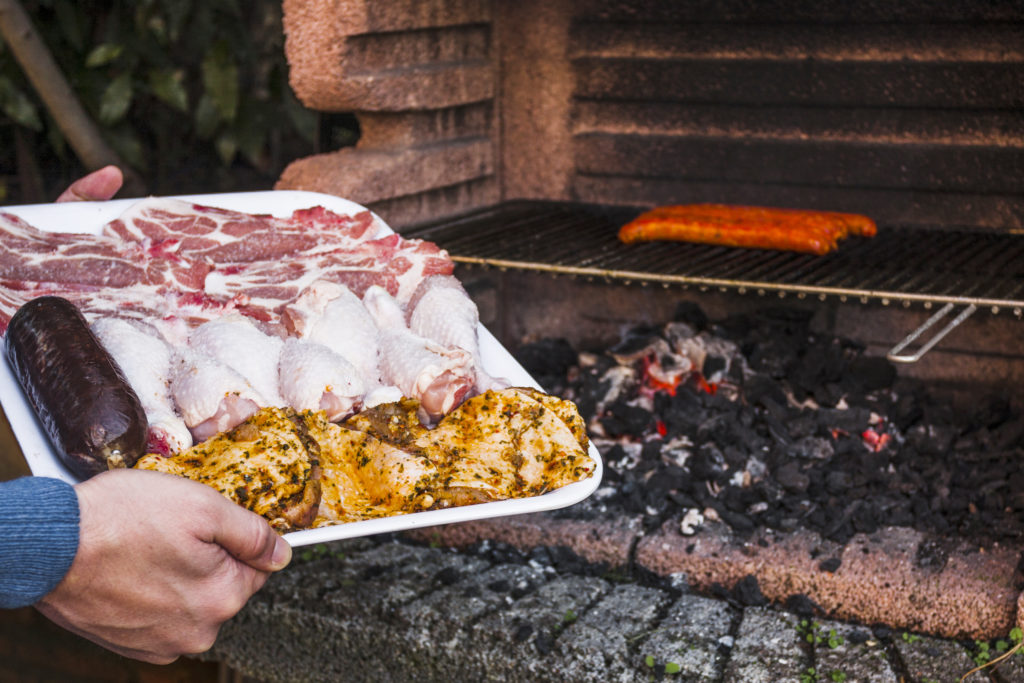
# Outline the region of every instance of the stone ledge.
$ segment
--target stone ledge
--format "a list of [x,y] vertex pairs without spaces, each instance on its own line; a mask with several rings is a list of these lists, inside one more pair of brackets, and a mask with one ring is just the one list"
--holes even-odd
[[938,558],[927,560],[925,538],[911,529],[887,528],[869,536],[859,534],[842,549],[806,531],[785,535],[766,535],[739,542],[712,526],[691,537],[683,536],[670,523],[654,535],[643,538],[637,546],[636,563],[660,575],[683,572],[692,586],[707,591],[715,582],[729,588],[746,575],[754,575],[765,597],[782,604],[793,594],[807,595],[830,617],[868,624],[876,623],[951,638],[995,638],[1005,636],[1016,622],[1019,551],[998,547],[985,552],[962,546],[937,553]]
[[[693,536],[682,536],[671,522],[656,533],[643,536],[638,522],[584,521],[558,518],[542,513],[417,530],[409,535],[420,541],[461,548],[486,539],[504,542],[523,550],[543,545],[568,547],[585,560],[621,568],[634,566],[664,577],[682,574],[691,588],[707,593],[717,585],[729,589],[746,576],[754,576],[765,598],[782,605],[793,595],[804,595],[818,605],[827,617],[865,624],[880,624],[946,638],[990,639],[1004,637],[1017,622],[1019,608],[1024,615],[1024,601],[1018,588],[1020,551],[999,546],[983,552],[971,547],[939,548],[917,532],[903,528],[887,528],[869,536],[860,534],[844,547],[802,530],[789,534],[768,534],[741,541],[734,538],[723,524],[708,524]],[[635,556],[629,555],[636,540]]]
[[456,140],[413,148],[390,151],[364,151],[357,148],[303,158],[292,162],[284,171],[274,188],[280,190],[302,190],[322,192],[344,197],[364,205],[386,199],[416,194],[475,180],[492,175],[494,171],[493,144],[485,138]]
[[463,548],[483,540],[492,540],[504,542],[524,551],[540,546],[566,546],[587,561],[593,563],[603,563],[620,568],[628,566],[632,547],[641,531],[637,520],[591,522],[556,518],[543,513],[537,513],[454,524],[417,530],[406,534],[411,538],[424,542],[459,548]]

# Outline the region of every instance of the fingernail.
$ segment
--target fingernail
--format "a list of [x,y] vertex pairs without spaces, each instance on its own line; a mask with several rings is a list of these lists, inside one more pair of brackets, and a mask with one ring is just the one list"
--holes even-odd
[[289,544],[282,538],[278,537],[271,558],[271,566],[274,571],[282,569],[289,564],[292,554],[292,550]]

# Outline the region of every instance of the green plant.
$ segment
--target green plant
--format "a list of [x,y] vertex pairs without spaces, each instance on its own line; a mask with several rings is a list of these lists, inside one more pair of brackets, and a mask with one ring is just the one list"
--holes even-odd
[[840,670],[833,670],[830,675],[830,679],[835,683],[845,683],[847,677],[846,673]]
[[[152,190],[178,174],[227,167],[240,162],[261,173],[276,174],[286,159],[281,159],[282,145],[306,145],[311,152],[318,117],[298,103],[288,85],[280,0],[256,0],[244,4],[235,0],[118,0],[23,0],[23,5],[81,102],[100,128],[104,138],[128,163],[147,176]],[[0,123],[7,119],[66,164],[72,163],[62,134],[24,76],[19,65],[0,40]]]
[[972,658],[976,665],[982,666],[989,662],[992,656],[989,643],[985,641],[977,640],[975,642],[975,651]]
[[818,680],[818,675],[814,667],[808,667],[805,672],[800,674],[800,683],[816,683]]
[[912,644],[920,640],[920,636],[904,631],[901,636],[903,640],[909,644]]
[[834,649],[840,647],[844,643],[844,639],[840,636],[837,633],[834,629],[830,629],[827,639],[827,644],[829,648]]
[[822,640],[819,634],[820,624],[817,622],[812,622],[806,619],[802,619],[797,626],[797,633],[807,642],[813,645],[819,644]]

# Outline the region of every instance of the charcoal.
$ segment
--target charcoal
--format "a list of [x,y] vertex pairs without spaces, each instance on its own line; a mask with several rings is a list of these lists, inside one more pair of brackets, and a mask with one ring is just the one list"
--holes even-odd
[[947,452],[957,436],[957,428],[948,425],[918,424],[906,432],[907,446],[923,454],[939,454]]
[[852,520],[853,529],[858,533],[871,534],[878,530],[880,525],[878,519],[878,514],[876,510],[868,506],[863,506],[854,513]]
[[873,356],[861,356],[850,363],[848,376],[856,382],[862,390],[868,392],[891,387],[896,377],[896,370],[892,363],[883,357]]
[[806,490],[810,483],[810,478],[801,469],[800,465],[796,462],[789,462],[778,469],[775,473],[775,479],[785,489],[792,492],[802,492]]
[[995,396],[988,395],[984,398],[970,419],[970,423],[991,429],[999,426],[1011,418],[1013,414],[1010,403],[1005,397]]
[[815,602],[805,594],[799,593],[790,595],[785,601],[785,605],[786,609],[802,617],[813,617],[817,615],[824,614],[824,610]]
[[902,394],[898,399],[891,414],[891,418],[898,429],[904,432],[914,425],[920,422],[924,414],[921,405],[921,401],[915,396],[911,394]]
[[684,492],[678,491],[673,491],[668,494],[668,499],[680,509],[688,509],[700,507],[698,501],[693,497]]
[[515,356],[520,363],[542,386],[546,386],[545,380],[549,378],[563,379],[567,374],[570,368],[576,365],[578,361],[578,354],[568,341],[563,338],[545,338],[535,342],[523,345],[516,351]]
[[838,383],[831,382],[824,384],[815,391],[814,396],[818,403],[824,406],[831,407],[837,406],[849,393]]
[[868,426],[871,412],[863,408],[833,409],[826,408],[818,411],[819,422],[826,431],[833,429],[839,429],[849,433],[858,434]]
[[540,631],[534,641],[534,647],[539,655],[544,656],[550,653],[554,646],[554,635],[547,631]]
[[920,568],[937,572],[942,570],[946,565],[948,561],[948,550],[937,539],[929,538],[921,542],[918,546],[915,556],[915,565]]
[[782,422],[770,415],[766,415],[762,424],[766,436],[768,436],[772,443],[778,446],[787,448],[791,446],[793,442],[787,428]]
[[748,359],[749,365],[755,370],[777,380],[785,379],[790,373],[790,369],[796,365],[798,361],[796,353],[788,341],[776,339],[769,339],[755,345]]
[[608,349],[608,353],[621,363],[637,360],[651,353],[660,342],[664,346],[664,339],[659,330],[648,327],[633,330],[618,343]]
[[705,393],[700,395],[702,406],[708,410],[726,412],[733,412],[736,407],[731,399],[723,395]]
[[748,459],[747,451],[739,444],[743,442],[733,442],[731,443],[726,443],[721,448],[722,453],[728,466],[732,469],[741,469],[746,463]]
[[690,475],[683,468],[676,465],[667,465],[659,476],[665,481],[666,485],[669,490],[682,490],[688,488],[691,482]]
[[[594,514],[627,514],[639,516],[645,529],[654,530],[670,519],[681,519],[683,510],[712,508],[737,535],[745,537],[760,526],[788,532],[805,526],[832,541],[845,544],[855,532],[870,534],[885,526],[906,526],[933,534],[955,534],[980,544],[984,539],[1017,542],[1024,533],[1024,421],[1007,398],[996,396],[978,401],[968,413],[933,394],[925,383],[898,377],[893,366],[883,358],[865,355],[863,345],[811,331],[808,312],[762,311],[707,324],[700,309],[688,306],[674,323],[638,326],[626,334],[616,351],[632,352],[691,337],[698,328],[714,348],[737,348],[744,358],[708,353],[701,372],[692,373],[673,391],[644,385],[639,363],[620,365],[607,353],[586,357],[584,366],[563,360],[569,374],[561,380],[587,420],[599,422],[609,440],[601,445],[607,464],[601,495],[588,509]],[[593,414],[611,386],[609,368],[615,368],[622,394],[597,417]],[[706,376],[728,370],[717,391],[706,383]]]
[[795,439],[799,439],[803,437],[814,435],[818,429],[818,422],[816,416],[809,412],[803,412],[787,420],[785,424],[791,438]]
[[686,323],[699,331],[706,329],[708,325],[709,320],[705,312],[696,304],[692,302],[679,302],[676,306],[672,318],[673,321]]
[[828,473],[825,479],[826,488],[829,493],[837,495],[843,493],[849,489],[851,484],[851,477],[847,472],[841,471],[833,471]]
[[731,432],[728,415],[718,414],[712,414],[697,427],[696,436],[698,442],[704,442],[711,441],[717,443],[726,443],[730,441]]
[[749,405],[763,405],[764,399],[769,399],[778,405],[785,405],[786,401],[785,393],[779,383],[763,375],[755,375],[746,381],[743,388],[745,399]]
[[704,443],[695,453],[690,464],[691,475],[699,479],[716,481],[727,469],[727,464],[724,456],[718,447],[712,443]]
[[607,434],[612,436],[629,435],[642,436],[653,421],[653,417],[650,412],[641,407],[628,404],[626,401],[620,399],[608,407],[608,415],[601,418],[601,423]]
[[801,458],[817,460],[829,460],[834,454],[834,449],[831,441],[821,437],[808,436],[802,438],[794,443],[791,452],[796,456]]
[[534,632],[534,627],[529,623],[523,623],[517,626],[513,634],[513,640],[518,643],[526,642]]
[[825,572],[833,573],[838,570],[841,565],[841,559],[838,557],[833,557],[822,561],[818,565],[818,569]]
[[732,591],[732,597],[741,605],[752,607],[757,607],[767,605],[768,601],[761,590],[757,578],[753,575],[746,575],[735,584]]
[[723,372],[728,366],[728,362],[726,358],[708,354],[705,358],[701,371],[705,377],[713,377],[716,373]]

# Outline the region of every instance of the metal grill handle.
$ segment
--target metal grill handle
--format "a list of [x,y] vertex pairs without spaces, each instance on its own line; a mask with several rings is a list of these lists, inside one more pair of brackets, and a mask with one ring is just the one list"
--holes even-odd
[[954,303],[947,303],[924,323],[889,351],[886,357],[892,362],[913,363],[921,359],[927,352],[978,309],[973,303],[967,306],[952,320],[914,353],[901,355],[900,352],[951,312],[954,307]]

